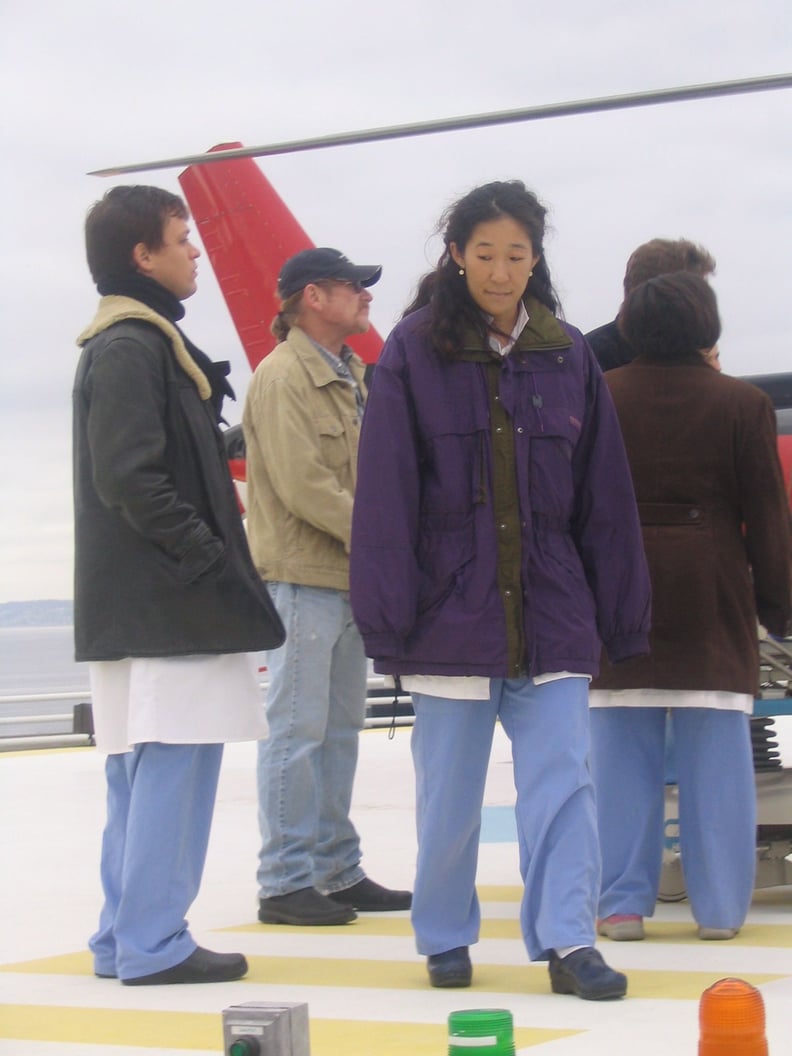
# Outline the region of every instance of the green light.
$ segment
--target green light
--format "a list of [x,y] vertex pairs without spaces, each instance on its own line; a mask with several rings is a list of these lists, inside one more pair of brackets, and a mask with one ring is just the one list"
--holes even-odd
[[261,1051],[259,1041],[253,1037],[245,1036],[233,1041],[230,1046],[228,1052],[228,1056],[260,1056]]

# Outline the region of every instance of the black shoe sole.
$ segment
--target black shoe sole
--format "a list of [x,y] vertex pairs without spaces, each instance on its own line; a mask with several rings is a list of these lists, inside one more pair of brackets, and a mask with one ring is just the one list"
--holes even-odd
[[411,900],[407,901],[388,903],[366,903],[359,900],[352,900],[344,902],[340,894],[337,896],[331,895],[326,896],[338,904],[347,906],[359,912],[375,913],[380,912],[393,912],[411,909]]
[[247,964],[244,968],[229,970],[208,972],[204,975],[192,972],[180,972],[178,968],[168,970],[141,977],[121,980],[123,986],[135,986],[193,984],[213,983],[234,981],[242,978],[248,973]]
[[564,978],[560,979],[551,977],[551,988],[553,993],[568,995],[573,995],[585,1000],[614,1000],[624,997],[627,991],[627,985],[621,983],[597,991],[585,992],[570,980]]
[[460,974],[437,976],[439,975],[433,975],[430,971],[429,975],[430,983],[433,988],[466,988],[470,986],[472,982],[472,973],[464,975]]
[[274,924],[298,926],[327,926],[346,925],[356,920],[356,913],[350,906],[339,907],[339,913],[331,916],[313,917],[297,916],[272,910],[259,912],[258,916],[259,922],[266,924]]

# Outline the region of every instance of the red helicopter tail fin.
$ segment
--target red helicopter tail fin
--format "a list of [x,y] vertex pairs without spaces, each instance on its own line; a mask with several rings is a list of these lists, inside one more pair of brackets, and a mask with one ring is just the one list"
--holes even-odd
[[[302,249],[313,248],[314,244],[252,158],[192,165],[179,174],[179,181],[252,369],[271,351],[276,343],[269,326],[280,307],[276,292],[277,277],[284,261]],[[372,327],[367,333],[350,338],[349,343],[366,363],[375,363],[382,346],[382,339]],[[240,147],[239,142],[213,146],[212,151]]]

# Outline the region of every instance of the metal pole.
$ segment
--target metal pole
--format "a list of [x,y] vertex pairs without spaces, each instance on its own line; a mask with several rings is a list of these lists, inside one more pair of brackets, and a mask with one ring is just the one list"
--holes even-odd
[[94,170],[87,175],[116,176],[128,173],[224,161],[239,158],[261,157],[293,153],[318,149],[479,128],[526,121],[686,101],[780,89],[792,87],[792,73],[764,77],[711,83],[546,105],[342,133],[253,147],[244,147]]

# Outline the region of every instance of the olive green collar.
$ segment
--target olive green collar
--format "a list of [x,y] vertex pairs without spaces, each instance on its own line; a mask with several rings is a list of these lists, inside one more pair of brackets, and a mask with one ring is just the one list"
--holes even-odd
[[[572,345],[572,340],[551,311],[535,298],[529,298],[527,302],[529,321],[515,343],[509,354],[567,348]],[[465,329],[463,337],[463,349],[459,358],[464,360],[481,362],[501,358],[485,342],[484,338],[471,327]]]

